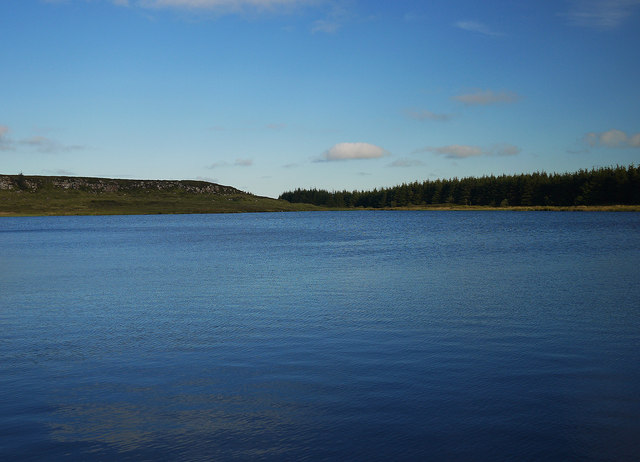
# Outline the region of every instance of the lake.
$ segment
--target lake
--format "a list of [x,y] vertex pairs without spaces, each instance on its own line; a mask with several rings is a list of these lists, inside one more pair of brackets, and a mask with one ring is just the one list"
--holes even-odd
[[640,459],[640,213],[354,211],[265,214],[1,218],[0,230],[0,460],[475,460],[635,461]]

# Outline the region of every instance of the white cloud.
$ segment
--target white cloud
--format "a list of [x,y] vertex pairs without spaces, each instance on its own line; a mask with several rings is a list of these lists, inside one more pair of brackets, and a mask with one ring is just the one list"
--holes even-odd
[[600,144],[610,147],[619,147],[624,146],[627,142],[627,137],[626,133],[616,129],[612,129],[600,135]]
[[454,96],[453,99],[468,106],[477,105],[507,104],[514,103],[520,100],[520,96],[515,92],[505,91],[496,92],[491,90],[480,90],[473,93],[463,94]]
[[572,0],[570,9],[565,15],[571,24],[577,26],[603,30],[618,28],[627,18],[633,14],[636,6],[640,5],[640,0]]
[[491,28],[484,24],[476,21],[470,20],[465,20],[463,21],[459,21],[455,23],[455,27],[468,31],[479,33],[484,35],[493,36],[501,36],[505,34],[494,31]]
[[426,110],[407,110],[405,112],[407,116],[413,119],[418,120],[425,120],[446,121],[450,120],[452,116],[448,114],[440,113],[436,113]]
[[359,143],[339,143],[323,153],[321,160],[326,161],[332,161],[358,159],[369,159],[380,158],[389,155],[387,151],[380,147],[367,143],[357,142]]
[[630,135],[618,129],[612,129],[605,132],[598,133],[594,132],[587,133],[583,138],[583,141],[592,147],[604,147],[617,148],[640,147],[640,133]]

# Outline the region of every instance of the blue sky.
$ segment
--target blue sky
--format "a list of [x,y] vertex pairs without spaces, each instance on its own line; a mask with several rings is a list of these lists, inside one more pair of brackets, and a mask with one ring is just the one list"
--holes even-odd
[[274,197],[292,188],[369,189],[418,180],[540,171],[561,172],[610,165],[640,163],[640,0],[486,1],[248,0],[1,0],[0,15],[0,173],[158,179],[203,179]]

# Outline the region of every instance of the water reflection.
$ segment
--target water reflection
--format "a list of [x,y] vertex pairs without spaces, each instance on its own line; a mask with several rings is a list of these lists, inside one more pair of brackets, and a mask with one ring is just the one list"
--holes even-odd
[[[234,457],[253,458],[262,455],[276,456],[287,454],[287,440],[298,440],[305,420],[309,418],[309,408],[299,404],[282,400],[281,396],[275,397],[270,393],[272,385],[244,386],[232,394],[213,392],[220,384],[214,381],[200,380],[174,383],[171,388],[176,394],[157,387],[137,387],[101,384],[69,390],[60,398],[50,425],[50,437],[59,443],[88,443],[98,447],[106,446],[121,453],[144,454],[157,449],[168,449],[174,454],[194,452],[202,457],[225,453]],[[91,402],[78,401],[78,397],[90,398]],[[283,391],[273,388],[280,396]],[[189,390],[182,393],[177,390]]]

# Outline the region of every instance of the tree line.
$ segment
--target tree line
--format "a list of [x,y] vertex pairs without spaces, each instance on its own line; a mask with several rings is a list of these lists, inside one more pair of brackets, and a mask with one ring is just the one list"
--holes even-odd
[[387,188],[378,188],[368,191],[329,191],[321,189],[298,189],[282,193],[279,198],[294,203],[306,203],[329,207],[355,207],[378,208],[445,204],[456,205],[501,206],[563,206],[586,205],[640,205],[640,168],[632,165],[627,167],[620,166],[597,168],[570,173],[550,174],[543,172],[528,174],[474,177],[431,180],[409,183]]

